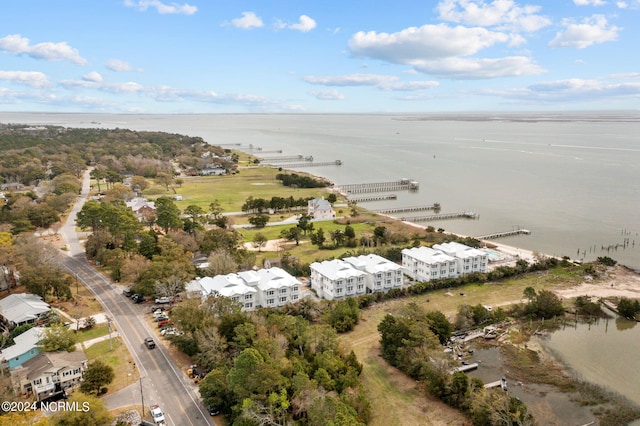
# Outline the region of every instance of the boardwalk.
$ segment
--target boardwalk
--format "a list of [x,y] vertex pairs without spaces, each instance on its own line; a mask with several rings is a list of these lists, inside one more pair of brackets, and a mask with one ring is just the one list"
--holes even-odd
[[362,197],[349,197],[349,201],[352,201],[360,203],[361,202],[369,202],[376,201],[389,200],[393,200],[397,199],[397,195],[395,194],[387,194],[385,195],[364,196]]
[[434,210],[436,211],[441,209],[440,203],[435,203],[432,205],[417,206],[405,207],[401,207],[384,209],[374,210],[374,212],[382,214],[390,214],[411,212],[426,211]]
[[398,181],[385,182],[369,183],[353,184],[339,185],[339,190],[344,193],[350,194],[393,191],[404,190],[418,190],[419,186],[419,182],[406,179],[402,179]]
[[406,217],[399,218],[401,221],[412,222],[433,221],[449,219],[461,218],[476,219],[480,216],[473,212],[464,211],[466,212],[449,213],[430,215],[426,216]]
[[518,235],[530,235],[531,231],[527,229],[520,228],[514,230],[499,232],[474,237],[475,239],[482,240],[494,239],[511,236]]

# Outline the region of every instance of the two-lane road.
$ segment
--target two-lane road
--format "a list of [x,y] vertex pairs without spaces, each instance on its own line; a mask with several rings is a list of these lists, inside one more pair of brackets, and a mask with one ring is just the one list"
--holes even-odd
[[64,225],[60,231],[67,244],[67,255],[60,255],[61,263],[85,285],[102,305],[106,313],[112,320],[133,357],[141,377],[139,389],[132,386],[130,406],[141,405],[144,399],[145,413],[151,404],[159,404],[164,412],[168,425],[210,425],[214,422],[202,408],[197,390],[169,357],[162,345],[158,344],[155,349],[149,351],[144,344],[144,338],[156,336],[144,320],[142,309],[117,291],[113,283],[91,265],[87,260],[75,230],[75,222],[77,214],[88,197],[90,186],[89,169],[84,174],[83,186],[79,200],[73,207]]

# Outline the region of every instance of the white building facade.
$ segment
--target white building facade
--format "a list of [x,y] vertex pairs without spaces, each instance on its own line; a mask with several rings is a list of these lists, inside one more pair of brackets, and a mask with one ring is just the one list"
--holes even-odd
[[429,281],[434,279],[455,278],[467,274],[477,272],[486,272],[488,264],[488,255],[482,251],[456,242],[437,244],[432,247],[418,247],[402,250],[402,265],[406,274],[416,281]]
[[355,257],[349,257],[342,259],[346,262],[350,264],[358,270],[366,272],[365,280],[367,293],[380,292],[387,292],[393,288],[401,288],[404,284],[404,274],[401,266],[376,254],[369,254]]
[[477,272],[486,272],[488,265],[488,254],[480,250],[455,242],[448,242],[450,243],[437,244],[432,247],[435,249],[441,251],[455,258],[457,263],[458,275],[462,275]]
[[314,219],[331,219],[336,217],[335,211],[333,209],[329,201],[323,198],[317,198],[308,201],[308,209],[307,214]]
[[242,305],[242,310],[247,311],[262,307],[279,307],[299,301],[301,297],[301,285],[299,281],[281,268],[275,267],[256,271],[246,271],[212,277],[197,278],[186,285],[187,297],[200,297],[204,300],[208,297],[215,294],[230,298]]
[[335,259],[329,261],[315,262],[310,265],[311,273],[311,286],[316,292],[319,297],[330,300],[341,299],[348,297],[358,296],[366,293],[366,277],[367,273],[356,268],[351,264],[339,259]]

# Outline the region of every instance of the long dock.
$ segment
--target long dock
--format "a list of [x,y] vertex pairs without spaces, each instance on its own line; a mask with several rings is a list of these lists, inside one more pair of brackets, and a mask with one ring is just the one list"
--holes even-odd
[[395,194],[388,194],[384,195],[365,196],[361,197],[349,197],[349,201],[360,202],[369,202],[387,200],[393,200],[397,199],[397,195]]
[[482,240],[494,239],[511,236],[518,235],[530,235],[531,231],[527,229],[520,228],[520,229],[513,230],[493,233],[474,237],[475,239]]
[[280,164],[266,164],[272,167],[295,168],[319,166],[342,165],[342,160],[333,160],[335,161],[315,162],[310,161],[299,163],[289,163],[278,165]]
[[484,384],[484,388],[488,388],[501,387],[502,390],[507,391],[507,381],[505,377],[504,377],[500,380]]
[[398,181],[385,182],[369,183],[354,184],[338,185],[339,190],[342,192],[354,194],[360,193],[383,192],[403,190],[418,190],[419,186],[419,182],[406,179],[402,179]]
[[426,216],[408,217],[404,217],[398,218],[402,221],[413,222],[432,221],[450,219],[461,218],[476,219],[480,216],[473,212],[464,211],[466,212],[449,213],[430,215]]
[[390,214],[412,212],[438,210],[442,209],[440,203],[434,203],[433,205],[417,206],[407,207],[403,207],[384,209],[374,210],[374,212],[382,214]]
[[465,372],[474,370],[478,368],[479,364],[477,363],[472,363],[470,364],[461,366],[456,368],[455,371],[461,372]]
[[267,162],[265,163],[276,162],[282,162],[299,161],[303,160],[308,161],[312,161],[313,157],[307,157],[311,159],[306,159],[303,155],[299,154],[300,155],[285,156],[269,157],[265,157],[261,158],[261,162]]

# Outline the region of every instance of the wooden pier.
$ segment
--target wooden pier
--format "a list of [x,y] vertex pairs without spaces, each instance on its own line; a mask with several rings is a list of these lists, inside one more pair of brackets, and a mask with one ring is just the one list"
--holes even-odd
[[[264,157],[260,159],[260,161],[265,163],[282,162],[303,161],[312,161],[314,157],[308,157],[306,158],[301,154],[297,155],[287,156],[267,157]],[[311,159],[306,159],[309,158]]]
[[404,221],[411,222],[434,221],[440,220],[462,218],[472,219],[476,219],[480,216],[473,212],[464,211],[466,212],[449,213],[430,215],[426,216],[406,217],[399,218],[399,220]]
[[315,162],[310,161],[298,163],[274,164],[265,164],[272,167],[293,168],[311,167],[316,166],[325,166],[338,165],[342,165],[342,160],[333,160],[335,161]]
[[530,235],[532,231],[522,228],[513,230],[500,232],[473,237],[476,239],[481,240],[485,240],[501,238],[510,236],[519,235]]
[[421,206],[403,207],[384,209],[374,210],[374,212],[382,214],[390,214],[412,212],[438,210],[442,209],[440,203],[435,203],[432,205]]
[[505,377],[502,377],[500,380],[484,384],[484,388],[490,388],[501,387],[502,391],[507,391],[507,381]]
[[398,181],[371,183],[338,185],[340,191],[349,194],[396,191],[401,190],[418,190],[419,186],[419,182],[406,179],[402,179]]
[[453,371],[461,372],[465,372],[474,370],[478,368],[479,364],[477,363],[470,363],[472,364],[463,365],[459,367],[458,367]]
[[385,194],[381,195],[368,196],[358,197],[348,197],[349,201],[353,201],[358,203],[365,202],[381,201],[386,200],[393,200],[397,199],[397,195],[395,194],[388,194],[384,195]]
[[257,151],[262,154],[267,154],[265,153],[274,154],[280,154],[284,151],[282,150],[263,150],[260,148],[258,148]]

